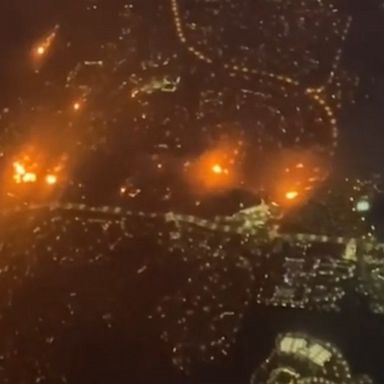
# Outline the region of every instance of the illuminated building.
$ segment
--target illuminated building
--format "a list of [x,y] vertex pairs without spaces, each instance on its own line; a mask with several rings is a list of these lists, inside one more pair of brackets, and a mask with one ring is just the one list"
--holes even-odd
[[366,376],[353,376],[348,363],[340,351],[331,343],[315,339],[306,334],[294,333],[290,333],[279,336],[277,339],[275,349],[260,367],[255,371],[250,384],[364,384],[373,384],[372,380]]

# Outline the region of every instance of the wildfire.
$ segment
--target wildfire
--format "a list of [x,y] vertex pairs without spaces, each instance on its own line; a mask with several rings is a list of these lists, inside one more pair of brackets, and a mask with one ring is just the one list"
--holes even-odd
[[228,170],[223,168],[220,164],[214,164],[211,168],[211,170],[214,174],[219,175],[228,174]]
[[42,181],[49,186],[53,186],[57,184],[59,180],[57,173],[62,168],[58,166],[50,169],[52,170],[48,173],[44,173],[47,172],[39,167],[39,163],[31,161],[30,157],[26,157],[21,160],[14,161],[12,165],[13,170],[12,177],[13,181],[17,184],[31,184],[36,183]]
[[13,166],[14,172],[13,177],[14,181],[18,184],[25,183],[34,183],[37,181],[37,177],[36,173],[31,171],[27,171],[24,165],[17,161],[13,163]]
[[35,183],[37,180],[37,175],[33,172],[28,172],[23,175],[22,180],[23,183]]
[[36,50],[37,55],[40,56],[44,55],[46,51],[46,47],[43,45],[41,45],[37,47]]
[[72,109],[76,112],[77,112],[83,109],[84,105],[86,101],[84,98],[83,98],[76,100],[72,105]]
[[56,175],[50,174],[46,176],[45,180],[48,185],[53,185],[57,184],[58,180]]
[[24,166],[24,165],[19,162],[14,162],[13,165],[14,173],[13,177],[14,181],[18,184],[25,183],[32,183],[36,181],[36,176],[35,174],[31,172],[27,172]]
[[39,61],[48,53],[54,42],[57,36],[57,34],[59,27],[57,24],[50,33],[46,36],[35,46],[33,50],[33,54],[35,57],[35,59],[39,59]]
[[319,186],[326,178],[328,174],[329,166],[324,156],[324,154],[315,150],[287,150],[272,156],[264,174],[266,190],[269,192],[273,200],[277,202],[281,207],[290,208],[305,203]]
[[285,194],[287,195],[285,195],[287,200],[295,200],[299,195],[298,191],[290,191]]
[[240,178],[240,162],[235,155],[233,146],[228,143],[219,143],[215,148],[209,149],[203,153],[197,158],[190,162],[188,167],[186,168],[187,172],[188,181],[193,188],[193,191],[201,194],[221,192],[235,187]]
[[21,176],[25,174],[26,172],[26,171],[23,165],[18,162],[14,162],[13,167],[14,167],[15,175],[16,177],[16,175]]

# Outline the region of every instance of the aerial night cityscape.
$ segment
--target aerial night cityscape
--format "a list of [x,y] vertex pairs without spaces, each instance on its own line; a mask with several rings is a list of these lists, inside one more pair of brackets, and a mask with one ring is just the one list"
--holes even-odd
[[384,1],[371,0],[15,0],[1,3],[0,118],[0,384],[149,384],[153,383],[206,384],[384,384],[384,120]]

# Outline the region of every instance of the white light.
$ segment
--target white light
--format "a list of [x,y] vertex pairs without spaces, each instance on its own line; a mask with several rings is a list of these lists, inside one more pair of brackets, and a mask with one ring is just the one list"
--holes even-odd
[[371,208],[370,202],[367,200],[361,200],[357,202],[356,206],[356,210],[359,212],[368,212]]

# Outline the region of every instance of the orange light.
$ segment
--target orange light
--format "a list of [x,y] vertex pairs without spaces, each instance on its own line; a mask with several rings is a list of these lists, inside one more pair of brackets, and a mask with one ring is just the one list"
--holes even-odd
[[213,173],[214,173],[218,175],[220,175],[224,173],[224,171],[221,165],[220,164],[216,164],[214,165],[213,165],[211,169]]
[[19,175],[23,175],[27,172],[26,171],[23,165],[18,162],[14,162],[13,166],[16,174]]
[[57,176],[50,174],[52,175],[47,175],[46,178],[46,183],[49,185],[53,185],[57,184]]
[[299,194],[297,191],[290,191],[285,194],[287,195],[285,195],[288,200],[293,200],[297,198]]
[[76,112],[77,111],[81,109],[81,104],[79,102],[75,102],[77,103],[74,103],[73,108]]
[[13,164],[14,172],[13,178],[15,181],[15,182],[19,184],[23,182],[23,177],[26,173],[26,171],[23,165],[18,162],[14,162]]
[[37,47],[36,51],[37,55],[41,56],[45,54],[46,50],[44,46],[41,46]]
[[26,172],[22,177],[23,184],[24,183],[35,183],[37,180],[37,175],[35,173],[31,172]]
[[185,168],[188,184],[189,182],[194,193],[203,194],[220,193],[226,190],[229,190],[235,187],[239,181],[240,171],[239,172],[240,161],[232,162],[233,148],[230,144],[224,143],[207,150],[194,160],[185,164]]
[[33,47],[32,52],[35,58],[35,60],[37,60],[36,64],[40,63],[44,56],[48,53],[52,46],[57,36],[57,33],[59,29],[59,25],[56,25],[51,31],[51,32],[44,37]]

